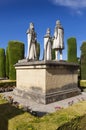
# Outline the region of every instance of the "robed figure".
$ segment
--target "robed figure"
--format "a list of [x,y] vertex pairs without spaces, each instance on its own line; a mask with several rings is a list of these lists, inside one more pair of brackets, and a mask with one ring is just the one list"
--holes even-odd
[[57,20],[56,23],[54,35],[53,44],[53,48],[55,51],[55,55],[57,61],[58,59],[58,51],[60,54],[60,60],[62,60],[62,51],[64,48],[64,30],[59,20]]
[[51,60],[52,58],[51,50],[52,48],[52,43],[50,33],[50,29],[48,28],[46,32],[46,35],[44,37],[44,60]]
[[35,29],[34,28],[34,24],[32,23],[30,23],[30,26],[28,30],[27,31],[27,38],[28,44],[27,55],[27,59],[30,60],[35,60],[37,58],[36,49],[37,42]]

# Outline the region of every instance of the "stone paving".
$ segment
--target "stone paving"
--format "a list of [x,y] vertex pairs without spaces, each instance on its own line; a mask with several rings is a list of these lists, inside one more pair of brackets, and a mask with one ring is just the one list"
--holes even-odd
[[86,93],[84,92],[81,93],[81,94],[74,97],[69,98],[59,101],[45,105],[44,104],[40,104],[36,102],[34,102],[34,101],[30,99],[30,100],[22,98],[22,97],[17,96],[13,94],[13,91],[9,92],[0,93],[6,98],[10,97],[8,96],[12,96],[12,97],[14,100],[15,101],[22,105],[22,106],[26,106],[27,107],[28,106],[34,111],[41,113],[50,113],[55,112],[55,111],[60,109],[63,108],[67,108],[69,106],[81,101],[86,100]]

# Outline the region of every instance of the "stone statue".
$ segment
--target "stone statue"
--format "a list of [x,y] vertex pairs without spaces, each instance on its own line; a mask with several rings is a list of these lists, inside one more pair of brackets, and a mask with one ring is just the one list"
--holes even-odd
[[46,35],[44,37],[44,60],[51,60],[52,58],[51,53],[52,43],[50,33],[50,29],[48,28],[46,32]]
[[35,60],[37,58],[36,49],[37,40],[36,39],[36,33],[34,28],[34,24],[32,23],[30,23],[30,26],[28,30],[27,31],[27,36],[28,44],[27,57],[28,60]]
[[57,61],[58,59],[58,52],[60,52],[60,60],[62,60],[62,51],[64,48],[64,30],[59,20],[57,20],[56,23],[54,35],[53,44],[53,49],[55,49],[55,55]]

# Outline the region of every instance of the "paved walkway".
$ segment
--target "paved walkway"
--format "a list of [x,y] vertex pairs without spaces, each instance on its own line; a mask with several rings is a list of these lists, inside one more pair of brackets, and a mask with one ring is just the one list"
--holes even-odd
[[1,93],[3,96],[7,98],[7,97],[12,96],[14,100],[15,101],[16,101],[23,106],[28,106],[34,111],[42,113],[50,113],[54,112],[59,109],[64,108],[66,108],[71,105],[81,101],[86,100],[86,93],[84,92],[81,93],[81,94],[74,97],[69,98],[59,101],[52,103],[46,105],[37,103],[30,99],[30,100],[22,98],[23,97],[15,96],[13,93],[13,91],[9,92],[7,92]]

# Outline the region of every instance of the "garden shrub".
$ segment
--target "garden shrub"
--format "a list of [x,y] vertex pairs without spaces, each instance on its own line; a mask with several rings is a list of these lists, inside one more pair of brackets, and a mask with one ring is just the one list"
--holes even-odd
[[86,92],[86,80],[80,80],[79,82],[79,86],[82,92]]
[[86,80],[86,42],[83,42],[81,48],[81,72],[80,75],[81,73],[81,78],[82,80]]
[[53,49],[53,40],[51,40],[52,45],[52,49],[51,53],[52,55],[52,60],[55,60],[55,49]]
[[53,48],[51,54],[52,52],[52,60],[56,59],[55,58],[55,50]]
[[9,79],[14,80],[16,79],[16,71],[14,66],[18,61],[19,60],[24,59],[24,44],[22,42],[16,41],[9,41],[8,46],[7,52],[8,54],[8,59],[9,63],[6,64],[9,64],[9,70],[8,68],[9,72]]
[[41,44],[37,43],[36,48],[37,56],[37,60],[39,60],[40,54],[40,45]]
[[6,77],[9,78],[9,64],[8,51],[8,46],[6,49]]
[[86,126],[86,115],[82,116],[79,117],[79,115],[77,118],[73,119],[69,122],[66,123],[58,128],[57,130],[85,130]]
[[2,81],[1,79],[0,84],[0,88],[3,87],[7,87],[12,86],[10,87],[15,86],[16,86],[16,81],[14,80],[4,80]]
[[5,78],[6,73],[5,62],[5,50],[2,48],[0,48],[0,78]]
[[68,48],[67,55],[68,59],[67,57],[68,61],[69,62],[77,62],[77,49],[76,38],[72,37],[68,39],[67,42]]
[[86,89],[86,80],[80,80],[80,87],[85,87]]

